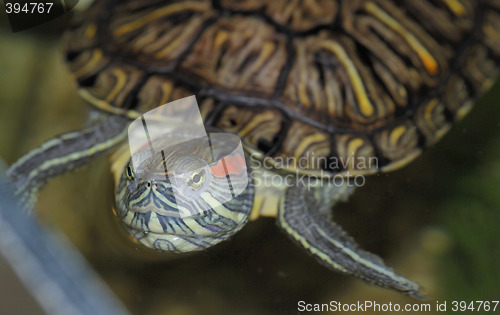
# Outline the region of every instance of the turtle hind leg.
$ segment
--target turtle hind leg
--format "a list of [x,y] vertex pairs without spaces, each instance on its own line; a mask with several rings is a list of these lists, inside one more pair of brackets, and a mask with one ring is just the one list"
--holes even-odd
[[52,178],[82,166],[88,162],[93,158],[109,151],[114,148],[126,138],[128,118],[116,115],[111,115],[106,119],[99,122],[80,131],[69,132],[48,140],[38,147],[30,151],[18,159],[7,171],[7,176],[13,184],[21,203],[25,209],[30,210],[36,201],[38,193],[48,180]]
[[392,289],[419,299],[425,298],[419,292],[419,285],[395,273],[392,268],[386,266],[381,258],[360,248],[356,242],[338,224],[334,222],[330,211],[337,201],[346,199],[354,190],[354,185],[346,178],[341,185],[331,182],[318,180],[308,185],[300,182],[288,187],[280,203],[277,222],[287,233],[293,239],[310,253],[322,264],[333,270],[358,277],[369,283]]

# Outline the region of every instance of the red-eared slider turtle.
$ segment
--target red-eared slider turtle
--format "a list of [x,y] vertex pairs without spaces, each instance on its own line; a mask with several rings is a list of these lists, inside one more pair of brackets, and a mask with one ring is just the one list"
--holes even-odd
[[[500,0],[397,0],[233,1],[98,1],[76,20],[65,38],[65,57],[83,95],[102,116],[91,126],[50,140],[20,158],[7,172],[28,206],[33,203],[39,190],[48,179],[77,167],[125,142],[130,122],[156,107],[190,96],[195,94],[206,128],[240,136],[246,153],[229,155],[224,165],[225,156],[206,164],[192,157],[194,149],[180,142],[167,155],[146,159],[143,164],[134,165],[117,153],[113,156],[116,185],[116,213],[137,241],[158,251],[179,253],[202,250],[230,237],[248,221],[261,215],[275,216],[280,227],[294,240],[328,268],[358,277],[368,282],[419,297],[418,285],[395,273],[377,256],[363,250],[332,220],[331,209],[335,203],[348,197],[359,183],[361,176],[398,169],[417,157],[424,148],[436,142],[453,124],[467,113],[475,97],[487,88],[497,72],[500,53]],[[222,189],[229,171],[244,176],[251,184],[227,201],[228,189]],[[246,158],[248,173],[238,167]],[[213,141],[212,147],[224,146],[224,142]],[[173,143],[165,136],[164,145]],[[165,175],[174,173],[175,181]]]

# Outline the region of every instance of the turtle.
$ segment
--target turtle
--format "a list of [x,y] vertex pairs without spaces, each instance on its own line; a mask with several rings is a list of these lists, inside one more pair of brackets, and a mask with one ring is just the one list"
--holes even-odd
[[[64,56],[82,97],[90,104],[97,117],[86,127],[51,139],[22,156],[6,171],[26,209],[31,208],[44,184],[51,178],[74,169],[103,154],[110,154],[115,182],[115,213],[135,243],[161,253],[184,253],[205,250],[231,237],[248,222],[262,216],[275,217],[279,227],[294,241],[327,268],[418,298],[423,298],[418,284],[398,274],[378,256],[364,250],[334,221],[332,210],[337,202],[346,200],[364,181],[364,176],[401,169],[436,142],[472,108],[474,99],[489,88],[498,72],[500,57],[500,0],[494,0],[350,0],[268,1],[264,0],[114,1],[95,1],[83,14],[76,15],[64,38]],[[157,119],[170,132],[159,137],[159,145],[168,148],[148,155],[148,145],[131,152],[127,141],[131,125],[145,123],[146,115],[160,108],[166,114],[175,112],[180,100],[192,102],[194,96],[204,129],[211,134],[210,145],[204,146],[197,129],[185,123],[171,128],[168,121]],[[279,183],[266,183],[267,178],[281,179]],[[227,135],[236,135],[238,140],[227,140]]]

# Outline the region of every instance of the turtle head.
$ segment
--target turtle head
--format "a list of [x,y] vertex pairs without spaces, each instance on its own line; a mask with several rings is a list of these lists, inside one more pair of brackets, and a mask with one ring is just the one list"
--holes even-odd
[[212,137],[208,143],[206,137],[188,141],[160,150],[155,151],[150,148],[146,148],[135,153],[123,171],[117,187],[116,198],[116,212],[134,238],[144,245],[159,251],[180,253],[202,250],[227,239],[242,228],[247,221],[252,207],[253,193],[250,174],[247,168],[243,151],[235,149],[235,145],[230,145],[225,137]]

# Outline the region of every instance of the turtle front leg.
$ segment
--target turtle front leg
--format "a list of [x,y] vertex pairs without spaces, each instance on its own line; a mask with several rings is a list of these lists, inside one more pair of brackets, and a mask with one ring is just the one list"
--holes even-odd
[[302,183],[297,183],[287,189],[280,203],[278,218],[278,223],[298,244],[302,246],[322,264],[333,270],[358,277],[369,283],[398,291],[419,299],[423,298],[419,293],[419,285],[395,273],[392,268],[386,266],[381,258],[360,248],[356,242],[337,224],[333,221],[331,210],[336,201],[345,200],[354,190],[354,185],[346,178],[342,185],[326,181],[318,180],[307,186]]
[[34,205],[39,192],[46,183],[52,178],[75,169],[84,165],[94,158],[111,150],[121,143],[127,136],[127,125],[130,121],[127,117],[115,115],[111,115],[101,121],[82,130],[69,132],[53,138],[27,153],[18,159],[7,171],[7,175],[13,185],[23,207],[29,212]]

